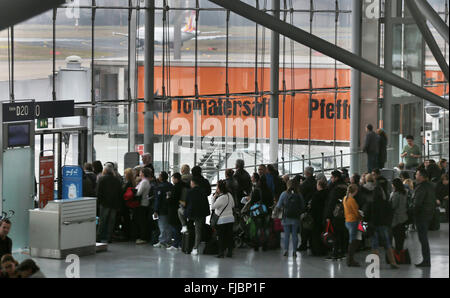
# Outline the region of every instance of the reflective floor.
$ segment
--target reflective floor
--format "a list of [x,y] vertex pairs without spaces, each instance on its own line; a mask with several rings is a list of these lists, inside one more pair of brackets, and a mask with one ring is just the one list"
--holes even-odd
[[[184,254],[179,251],[167,251],[163,249],[154,248],[149,245],[137,246],[133,243],[114,243],[109,245],[107,252],[103,252],[93,256],[88,256],[80,258],[80,277],[85,278],[99,277],[116,278],[146,277],[155,278],[161,277],[190,278],[286,278],[294,277],[323,278],[337,277],[342,278],[366,277],[367,263],[360,268],[350,268],[346,266],[345,261],[327,261],[322,258],[310,256],[306,252],[299,253],[296,259],[283,257],[283,251],[255,252],[251,249],[236,249],[233,258],[218,259],[214,256],[206,255],[193,256]],[[380,268],[380,278],[408,277],[417,278],[449,278],[449,224],[445,223],[441,225],[441,230],[429,233],[432,261],[432,267],[427,269],[417,268],[413,265],[402,265],[400,270],[391,270],[382,257]],[[36,262],[47,277],[66,277],[65,273],[68,265],[64,260],[56,260],[35,258]],[[409,248],[413,264],[421,261],[420,245],[417,238],[417,233],[411,232],[405,244]],[[356,259],[363,265],[369,252],[359,252]],[[20,261],[28,257],[22,254],[14,256]]]

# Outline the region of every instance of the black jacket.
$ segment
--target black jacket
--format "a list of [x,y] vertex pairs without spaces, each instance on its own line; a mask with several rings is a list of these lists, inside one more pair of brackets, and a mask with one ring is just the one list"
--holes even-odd
[[373,154],[378,155],[379,153],[379,147],[378,136],[375,132],[371,131],[366,134],[365,143],[363,149],[363,151],[367,153],[368,154]]
[[444,185],[441,181],[436,184],[436,199],[440,201],[442,205],[444,197],[449,196],[449,185]]
[[392,218],[393,212],[390,204],[388,200],[375,194],[373,202],[368,202],[364,211],[365,220],[371,225],[375,227],[381,226],[385,226],[390,227],[392,223]]
[[179,202],[182,198],[183,192],[188,191],[189,188],[185,182],[181,181],[178,183],[173,185],[171,195],[168,201],[168,220],[170,225],[177,226],[181,225],[178,216]]
[[417,184],[416,188],[415,188],[413,196],[414,204],[414,213],[416,222],[429,222],[432,218],[434,213],[435,207],[436,196],[435,195],[435,188],[433,184],[428,181],[424,181],[424,182]]
[[211,186],[208,180],[202,176],[199,176],[200,180],[200,185],[199,187],[203,190],[204,194],[208,197],[211,193]]
[[386,163],[387,159],[387,138],[383,135],[378,135],[378,151],[379,149],[378,159],[379,163],[383,163],[382,164]]
[[113,175],[103,175],[99,180],[97,184],[97,192],[98,204],[107,208],[115,209],[117,210],[121,208],[122,198],[123,198],[122,194],[122,190],[121,181]]
[[252,189],[252,184],[250,176],[246,170],[244,169],[239,169],[235,171],[234,177],[238,184],[238,200],[242,199],[245,195],[244,196],[244,192],[248,195],[249,195]]
[[328,189],[323,189],[325,190],[317,191],[312,195],[311,200],[311,214],[314,220],[314,226],[318,229],[322,231],[324,227],[323,222],[323,217],[325,206],[326,201],[329,193]]
[[304,199],[306,204],[309,202],[316,191],[317,182],[314,176],[308,176],[301,185],[300,187],[300,191]]
[[238,198],[239,187],[238,183],[234,177],[230,177],[232,178],[228,178],[224,181],[226,181],[226,186],[228,190],[232,195],[234,199],[235,205],[236,206],[238,206],[238,204],[242,198]]
[[169,209],[168,210],[169,201],[167,198],[168,193],[170,193],[169,196],[171,196],[171,193],[173,186],[172,184],[166,181],[159,183],[156,188],[155,193],[154,212],[155,212],[162,215],[168,215]]
[[201,188],[197,186],[189,190],[186,197],[186,203],[185,216],[190,219],[201,218],[206,217],[210,215],[210,211],[208,199],[204,192]]
[[434,164],[430,164],[426,169],[427,172],[429,177],[430,181],[435,182],[436,182],[440,181],[442,172],[438,165]]
[[3,241],[0,237],[0,260],[2,256],[6,254],[12,254],[12,241],[7,235]]

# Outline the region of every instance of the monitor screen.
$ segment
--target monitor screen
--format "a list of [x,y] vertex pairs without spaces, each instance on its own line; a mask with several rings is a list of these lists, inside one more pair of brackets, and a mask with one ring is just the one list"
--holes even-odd
[[27,123],[21,123],[19,124],[9,124],[8,127],[8,147],[18,147],[29,146],[30,144],[30,125]]

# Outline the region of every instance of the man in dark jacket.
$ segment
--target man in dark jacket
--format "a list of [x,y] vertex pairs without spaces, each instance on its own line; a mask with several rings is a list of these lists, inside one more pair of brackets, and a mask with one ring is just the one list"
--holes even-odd
[[114,170],[112,166],[104,166],[103,175],[99,180],[97,184],[97,200],[100,207],[100,211],[98,233],[99,241],[103,243],[111,242],[114,227],[117,213],[121,206],[122,197],[121,196],[122,193],[121,182],[114,174]]
[[375,178],[376,184],[382,188],[384,192],[386,197],[389,197],[391,192],[391,185],[386,178],[382,176],[380,171],[378,168],[374,168],[372,172],[373,177]]
[[244,168],[244,162],[242,159],[238,159],[237,161],[236,159],[236,170],[234,176],[238,184],[238,199],[239,201],[244,197],[249,195],[252,189],[252,182],[249,174]]
[[[317,186],[317,182],[314,176],[314,168],[310,167],[306,167],[304,173],[306,178],[300,186],[300,191],[305,201],[305,205],[307,206],[310,204],[312,196],[314,195]],[[301,227],[301,244],[298,248],[298,251],[306,251],[308,247],[308,241],[311,245],[311,235],[310,231],[306,230]]]
[[168,220],[171,230],[172,238],[175,240],[171,247],[168,248],[168,250],[176,250],[180,245],[181,241],[181,237],[180,233],[181,225],[178,215],[178,209],[181,201],[185,201],[187,193],[189,187],[182,179],[180,173],[174,173],[172,176],[173,188],[168,200]]
[[208,180],[202,176],[202,171],[201,167],[197,166],[194,166],[191,171],[192,175],[192,177],[198,177],[199,179],[199,187],[203,190],[204,194],[208,197],[211,193],[211,186]]
[[425,169],[421,169],[416,172],[416,181],[417,185],[414,191],[413,197],[414,203],[414,213],[419,240],[421,244],[422,250],[423,261],[415,266],[419,267],[431,267],[430,256],[430,250],[428,238],[428,231],[429,225],[432,219],[435,208],[435,187],[428,179],[428,175]]
[[168,247],[171,239],[171,230],[169,224],[168,218],[169,210],[169,200],[173,186],[168,180],[168,176],[167,172],[163,171],[159,175],[158,180],[158,184],[155,191],[154,212],[154,217],[158,219],[158,225],[160,232],[159,243],[154,245],[154,247],[162,247],[160,246]]
[[12,241],[8,236],[9,233],[11,228],[11,224],[10,220],[5,218],[5,219],[0,220],[0,260],[4,254],[12,254]]
[[142,161],[144,165],[145,168],[150,168],[155,174],[155,171],[152,162],[152,155],[149,153],[144,153],[142,156]]
[[239,186],[235,178],[234,177],[234,170],[232,169],[227,169],[225,173],[225,175],[226,179],[225,179],[227,190],[228,188],[229,193],[231,193],[234,199],[235,205],[236,206],[238,206],[238,204],[242,198],[238,199],[238,192]]
[[187,194],[186,198],[186,202],[185,217],[189,219],[194,224],[195,228],[195,243],[193,248],[192,255],[198,255],[198,248],[202,238],[202,228],[205,223],[206,217],[210,215],[210,211],[209,204],[207,196],[200,186],[201,184],[201,180],[199,176],[193,176],[191,183],[191,188]]
[[331,183],[329,187],[329,193],[325,205],[324,216],[326,225],[330,222],[334,229],[336,240],[334,244],[332,249],[331,254],[327,259],[332,259],[336,260],[344,257],[347,250],[346,245],[347,247],[346,237],[348,233],[347,232],[345,226],[345,217],[335,217],[333,213],[336,207],[337,203],[345,197],[347,189],[347,187],[342,178],[342,173],[338,170],[334,170],[331,174]]
[[377,157],[379,153],[379,147],[378,136],[373,130],[373,126],[369,123],[366,128],[366,132],[367,132],[364,145],[363,150],[367,155],[368,160],[367,162],[368,168],[368,172],[372,172],[373,169],[377,167]]

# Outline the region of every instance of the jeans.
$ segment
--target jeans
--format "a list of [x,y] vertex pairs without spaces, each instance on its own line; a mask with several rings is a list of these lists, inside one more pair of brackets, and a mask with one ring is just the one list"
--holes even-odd
[[428,238],[428,234],[429,222],[416,222],[416,226],[420,243],[421,243],[423,262],[429,264],[430,264],[430,248]]
[[170,226],[168,222],[168,216],[166,215],[158,215],[159,217],[158,222],[158,226],[160,231],[159,242],[162,244],[169,244],[171,239],[170,240],[171,231]]
[[205,223],[206,218],[196,218],[192,221],[194,221],[195,231],[195,243],[193,248],[196,249],[198,249],[202,239],[202,230],[203,226]]
[[384,240],[385,245],[385,249],[387,249],[391,248],[390,238],[389,233],[388,227],[386,226],[377,226],[375,227],[374,228],[374,234],[372,237],[372,249],[374,249],[374,250],[379,248],[379,242],[380,238]]
[[172,246],[177,248],[180,247],[181,241],[181,235],[180,230],[178,226],[170,225],[171,238],[175,239],[174,240],[174,243],[173,241]]
[[182,225],[182,226],[186,226],[187,224],[187,223],[186,219],[184,215],[184,210],[186,210],[182,207],[181,206],[178,210],[178,216],[180,221]]
[[350,243],[354,240],[358,240],[357,238],[358,228],[359,222],[346,222],[345,225],[348,231],[349,235],[349,243]]
[[228,249],[228,253],[231,254],[233,249],[234,244],[233,235],[233,229],[234,223],[226,223],[228,224],[223,224],[217,225],[218,242],[219,246],[219,255],[224,255],[225,249]]
[[378,166],[378,161],[377,163],[378,157],[377,159],[377,154],[369,154],[368,152],[367,156],[368,160],[367,159],[368,172],[371,173],[373,169],[377,168]]
[[109,241],[111,241],[114,227],[116,218],[117,210],[109,208],[102,206],[100,206],[100,215],[99,219],[98,236],[100,241],[105,243]]
[[295,251],[298,245],[298,233],[299,225],[297,224],[292,224],[288,225],[283,225],[284,231],[284,248],[287,252],[289,249],[290,236],[292,235],[293,248],[294,250]]

